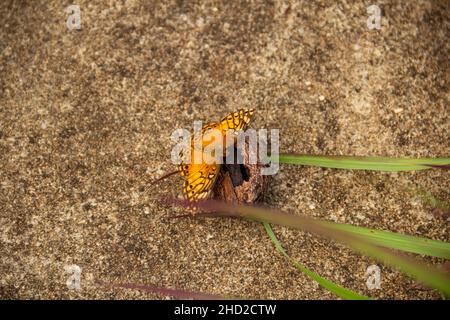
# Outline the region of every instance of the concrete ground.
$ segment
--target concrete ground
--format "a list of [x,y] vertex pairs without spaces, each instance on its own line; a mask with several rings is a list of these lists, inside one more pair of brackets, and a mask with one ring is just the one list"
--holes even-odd
[[[434,157],[450,155],[449,125],[450,75],[449,57],[450,14],[449,1],[375,1],[383,13],[380,30],[367,28],[367,1],[234,2],[146,1],[76,1],[81,10],[81,30],[68,30],[66,8],[72,1],[24,1],[2,0],[0,6],[0,299],[162,299],[160,295],[97,286],[96,281],[148,284],[247,298],[291,299],[331,299],[336,297],[293,268],[275,249],[260,224],[232,219],[167,219],[181,210],[158,204],[159,197],[181,195],[181,178],[177,177],[154,184],[153,179],[176,168],[170,161],[171,133],[175,128],[192,128],[192,120],[212,121],[242,107],[256,108],[258,115],[251,127],[281,130],[281,152],[338,155]],[[389,173],[335,170],[284,165],[270,183],[265,205],[324,219],[449,241],[449,222],[405,190],[410,186],[420,186],[446,202],[450,200],[448,172],[434,170],[404,173]],[[440,299],[439,294],[414,282],[411,278],[381,264],[381,289],[369,290],[366,285],[366,269],[377,262],[359,255],[338,244],[286,228],[274,227],[274,231],[293,257],[322,276],[361,293],[384,299]],[[64,270],[73,264],[80,267],[81,290],[70,290],[65,283],[71,275]],[[427,259],[436,264],[444,262],[437,259]]]

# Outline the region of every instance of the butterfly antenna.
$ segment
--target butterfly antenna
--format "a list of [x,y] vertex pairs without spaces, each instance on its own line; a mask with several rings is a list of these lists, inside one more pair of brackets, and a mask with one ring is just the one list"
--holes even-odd
[[168,219],[175,219],[184,218],[193,217],[192,214],[180,214],[182,215],[169,216]]
[[207,217],[214,216],[211,212],[210,212],[198,212],[200,213],[191,214],[193,213],[182,214],[173,216],[169,216],[168,219],[172,219],[187,218]]
[[261,116],[257,111],[255,108],[252,116],[252,122],[253,124],[254,120],[260,119],[261,117]]
[[165,174],[159,178],[152,182],[155,183],[156,183],[169,177],[173,175],[178,173],[178,171],[175,171]]

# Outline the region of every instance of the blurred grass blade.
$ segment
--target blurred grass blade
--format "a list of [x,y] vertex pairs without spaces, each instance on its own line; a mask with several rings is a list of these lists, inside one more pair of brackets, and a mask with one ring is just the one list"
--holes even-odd
[[174,297],[178,299],[183,299],[206,300],[221,300],[230,299],[225,297],[217,295],[198,292],[189,291],[180,289],[175,289],[163,287],[158,287],[150,285],[130,284],[124,284],[106,283],[102,281],[95,281],[100,285],[107,287],[121,288],[139,290],[151,293],[159,294],[165,296],[169,296]]
[[438,169],[446,170],[450,170],[450,165],[430,165],[430,167]]
[[406,235],[401,234],[388,231],[377,230],[346,224],[342,224],[325,221],[320,221],[319,223],[332,229],[341,230],[356,235],[361,236],[370,241],[372,244],[402,251],[419,254],[437,257],[439,258],[450,259],[450,243],[438,240],[428,239],[428,238]]
[[[217,212],[216,217],[220,215],[242,217],[262,222],[266,222],[295,228],[325,237],[345,244],[357,251],[397,268],[427,285],[439,290],[447,296],[450,296],[450,278],[447,273],[431,265],[420,262],[377,245],[373,238],[347,231],[333,228],[322,221],[304,216],[299,216],[285,213],[279,210],[270,210],[254,206],[234,205],[212,200],[208,200],[194,203],[197,208],[211,212]],[[173,202],[186,206],[193,205],[187,201],[174,200]]]
[[409,190],[412,193],[420,197],[421,200],[426,204],[441,212],[443,217],[450,215],[450,204],[435,197],[429,192],[426,190],[422,188],[414,187],[410,187]]
[[277,238],[268,222],[262,222],[269,237],[274,244],[277,250],[285,256],[293,266],[297,268],[298,270],[317,282],[323,287],[331,292],[335,294],[343,299],[356,300],[366,300],[370,299],[369,297],[362,295],[347,289],[324,278],[315,273],[298,262],[290,257],[285,250]]
[[[399,171],[422,170],[434,168],[447,168],[450,164],[450,158],[421,158],[417,159],[386,157],[371,157],[349,156],[326,156],[285,154],[281,154],[280,153],[278,163],[316,166],[330,168],[365,170],[392,171]],[[271,161],[276,161],[275,157],[267,159]]]

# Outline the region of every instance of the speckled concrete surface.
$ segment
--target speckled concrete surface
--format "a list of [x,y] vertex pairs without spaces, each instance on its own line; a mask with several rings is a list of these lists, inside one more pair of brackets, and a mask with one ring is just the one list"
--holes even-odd
[[[218,2],[88,1],[80,1],[82,30],[69,31],[65,25],[67,1],[1,1],[0,8],[0,298],[102,298],[164,298],[124,289],[106,289],[95,285],[95,280],[120,283],[131,282],[251,298],[290,299],[327,299],[335,297],[292,268],[275,250],[260,224],[235,220],[172,220],[166,218],[176,210],[156,203],[159,196],[179,196],[182,182],[178,177],[153,186],[151,180],[175,168],[170,162],[170,134],[174,128],[191,127],[194,119],[213,120],[241,107],[255,107],[259,115],[252,127],[281,128],[281,151],[317,154],[412,156],[448,156],[450,152],[449,131],[449,58],[450,14],[449,1],[375,1],[383,10],[382,30],[369,30],[366,25],[368,2],[348,1],[338,4],[333,1],[226,3]],[[433,215],[431,209],[404,191],[409,184],[422,186],[443,200],[450,200],[448,172],[436,171],[395,174],[284,166],[271,183],[266,204],[316,217],[449,241],[448,221]],[[325,277],[365,294],[386,299],[437,299],[440,294],[419,286],[399,272],[382,266],[380,291],[366,288],[364,272],[375,261],[359,256],[341,246],[300,232],[277,227],[273,228],[292,256]],[[75,264],[81,267],[81,290],[68,290],[63,266]]]

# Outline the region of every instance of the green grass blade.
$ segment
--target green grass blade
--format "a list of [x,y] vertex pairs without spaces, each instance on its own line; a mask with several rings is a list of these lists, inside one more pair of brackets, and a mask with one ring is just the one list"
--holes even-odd
[[[240,217],[253,220],[281,225],[295,228],[328,238],[342,243],[359,252],[381,261],[386,264],[399,269],[423,283],[440,291],[447,296],[450,296],[450,278],[446,272],[432,265],[424,263],[377,245],[373,239],[342,230],[330,227],[322,221],[308,217],[289,214],[283,212],[279,210],[267,209],[254,206],[234,205],[212,200],[196,202],[196,206],[209,212],[221,212],[222,215]],[[186,201],[177,200],[173,202],[188,205],[190,204]],[[220,216],[219,213],[215,213],[215,216]]]
[[343,299],[352,300],[367,300],[371,298],[359,294],[353,291],[347,289],[339,285],[320,276],[290,257],[285,250],[274,233],[269,223],[263,222],[264,227],[269,237],[275,246],[277,250],[287,258],[291,264],[295,267],[301,272],[320,284],[321,286],[340,297]]
[[354,249],[360,252],[385,263],[402,271],[425,284],[438,290],[446,297],[450,296],[450,278],[447,273],[433,266],[418,262],[405,256],[399,255],[398,253],[372,245],[366,241],[354,242],[352,241],[347,244]]
[[371,242],[372,244],[398,250],[413,253],[447,259],[450,259],[450,243],[438,240],[428,239],[428,238],[406,235],[401,234],[388,231],[376,230],[347,224],[343,224],[325,221],[318,222],[319,223],[332,229],[345,231],[345,232],[359,236]]
[[[422,170],[430,169],[434,166],[446,166],[450,165],[450,158],[421,158],[417,159],[385,157],[371,157],[349,156],[324,156],[306,155],[284,154],[280,154],[278,161],[279,163],[290,164],[316,166],[330,168],[364,170],[393,171],[399,171]],[[276,157],[268,157],[268,161],[276,161]]]

